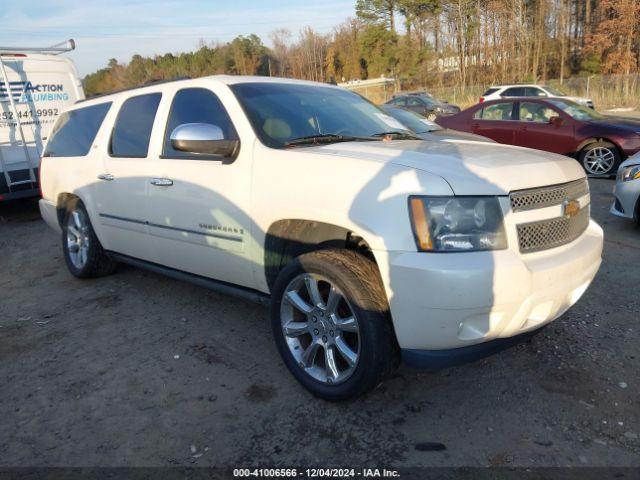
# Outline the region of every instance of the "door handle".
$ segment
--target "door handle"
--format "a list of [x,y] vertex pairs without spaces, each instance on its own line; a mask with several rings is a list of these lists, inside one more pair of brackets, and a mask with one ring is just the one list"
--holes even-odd
[[114,176],[111,174],[100,174],[96,177],[100,180],[106,181],[110,181],[114,180]]
[[166,178],[153,178],[150,182],[152,185],[157,186],[172,186],[173,184],[173,180]]

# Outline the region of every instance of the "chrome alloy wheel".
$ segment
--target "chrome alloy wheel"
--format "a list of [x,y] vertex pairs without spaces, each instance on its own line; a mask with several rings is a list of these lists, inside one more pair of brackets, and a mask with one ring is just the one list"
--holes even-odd
[[70,260],[75,267],[80,270],[86,265],[88,257],[88,252],[90,243],[89,234],[89,224],[85,213],[80,210],[75,210],[68,216],[67,225],[67,248]]
[[604,147],[595,147],[587,152],[584,157],[583,164],[588,173],[593,174],[600,174],[609,173],[613,166],[615,161],[615,154],[610,148]]
[[335,384],[343,382],[353,374],[358,363],[360,355],[360,332],[358,322],[353,310],[340,290],[326,278],[316,274],[305,273],[297,276],[287,285],[281,301],[280,311],[282,330],[289,349],[301,369],[316,380],[326,384]]

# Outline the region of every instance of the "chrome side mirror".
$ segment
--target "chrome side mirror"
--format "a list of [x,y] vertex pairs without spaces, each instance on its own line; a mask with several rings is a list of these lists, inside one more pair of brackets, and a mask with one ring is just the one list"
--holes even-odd
[[233,157],[237,152],[240,142],[236,140],[225,139],[222,129],[216,125],[204,123],[189,123],[180,125],[173,130],[170,136],[171,146],[176,150],[187,153],[216,155],[224,157]]

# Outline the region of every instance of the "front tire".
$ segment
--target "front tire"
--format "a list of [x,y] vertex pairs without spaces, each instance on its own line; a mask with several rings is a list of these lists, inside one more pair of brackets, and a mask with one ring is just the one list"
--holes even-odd
[[364,394],[378,385],[398,365],[398,351],[385,292],[375,263],[354,251],[332,249],[307,253],[291,261],[278,276],[272,293],[271,312],[272,329],[277,347],[287,367],[296,379],[315,396],[332,401],[346,400]]
[[63,254],[69,271],[78,278],[87,278],[103,276],[112,273],[117,264],[106,254],[93,229],[86,209],[80,200],[76,199],[70,202],[67,207],[62,227],[62,234]]
[[609,142],[601,141],[589,144],[582,149],[579,155],[579,160],[587,174],[595,176],[607,176],[614,175],[621,160],[621,156],[616,146]]

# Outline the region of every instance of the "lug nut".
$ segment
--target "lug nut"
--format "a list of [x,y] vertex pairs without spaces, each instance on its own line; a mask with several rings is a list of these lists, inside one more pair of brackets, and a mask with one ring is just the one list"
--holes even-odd
[[317,322],[317,317],[313,316],[312,319],[313,322]]
[[319,330],[318,329],[314,329],[314,334],[317,335],[319,334]]
[[325,343],[327,340],[327,338],[325,334],[322,338],[322,339]]

